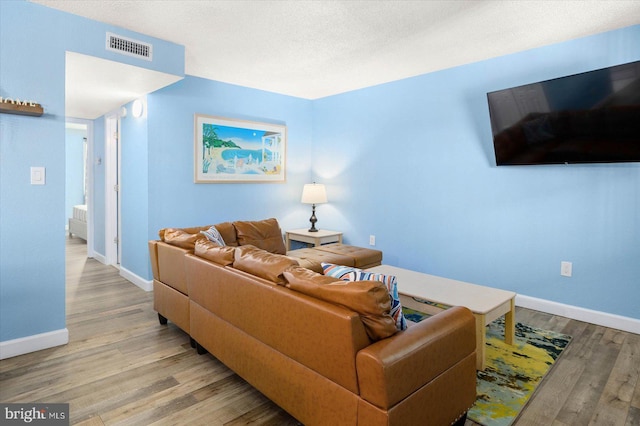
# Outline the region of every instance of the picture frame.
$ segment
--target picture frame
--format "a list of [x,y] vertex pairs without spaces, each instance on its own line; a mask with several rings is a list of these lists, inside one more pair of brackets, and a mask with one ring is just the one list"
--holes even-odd
[[245,183],[249,182],[270,183],[286,182],[286,126],[275,124],[233,119],[199,114],[195,114],[194,121],[194,183]]

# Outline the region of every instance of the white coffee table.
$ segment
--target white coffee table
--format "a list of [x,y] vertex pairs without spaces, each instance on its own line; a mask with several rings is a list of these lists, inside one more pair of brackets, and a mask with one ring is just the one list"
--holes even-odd
[[448,306],[465,306],[473,312],[476,322],[476,348],[477,360],[476,365],[478,370],[483,370],[485,365],[486,325],[503,315],[505,316],[505,332],[504,339],[507,344],[513,344],[515,336],[515,292],[502,290],[431,275],[387,265],[381,265],[367,269],[367,271],[397,276],[398,290],[402,305],[429,314],[434,314],[443,309],[414,300],[420,299]]

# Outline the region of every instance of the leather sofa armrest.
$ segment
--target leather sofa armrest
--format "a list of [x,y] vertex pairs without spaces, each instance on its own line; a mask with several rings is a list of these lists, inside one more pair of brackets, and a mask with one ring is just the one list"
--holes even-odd
[[[358,352],[356,359],[357,373],[361,397],[372,404],[383,409],[388,409],[428,383],[473,353],[475,358],[475,321],[471,311],[463,307],[454,307],[424,320],[395,335],[377,342]],[[475,396],[475,369],[473,375],[473,391]],[[469,383],[469,380],[461,380],[461,383]]]
[[148,243],[152,273],[155,280],[159,280],[158,257],[157,249],[157,245],[158,241],[154,240],[150,240]]

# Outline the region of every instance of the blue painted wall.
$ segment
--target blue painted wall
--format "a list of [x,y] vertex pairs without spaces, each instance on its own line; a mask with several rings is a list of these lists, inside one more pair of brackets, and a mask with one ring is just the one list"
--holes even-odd
[[[194,77],[188,75],[184,80],[148,95],[149,169],[149,221],[148,234],[138,242],[138,246],[146,245],[148,238],[156,239],[158,230],[164,227],[196,226],[236,220],[250,220],[277,217],[283,229],[294,227],[299,228],[307,224],[309,214],[308,207],[299,203],[303,185],[310,181],[312,132],[312,101],[305,100]],[[194,184],[194,114],[199,114],[287,125],[287,160],[286,183],[208,184]],[[152,277],[146,258],[143,270],[136,268],[135,272],[144,277]]]
[[[0,114],[0,203],[1,207],[0,222],[0,341],[61,329],[65,327],[64,253],[65,179],[64,78],[64,56],[56,46],[62,45],[63,35],[48,31],[42,14],[35,13],[28,19],[18,17],[23,13],[27,14],[28,5],[17,2],[1,2],[0,7],[0,38],[2,47],[0,51],[0,96],[27,99],[42,103],[46,114],[38,118]],[[30,186],[29,171],[31,166],[42,166],[46,168],[46,185]],[[33,49],[14,34],[29,34],[37,43]]]
[[[61,225],[65,219],[65,51],[71,51],[126,63],[173,74],[182,75],[184,71],[184,47],[23,1],[0,1],[0,96],[32,100],[43,104],[45,115],[40,117],[0,115],[0,264],[0,341],[6,341],[65,328],[65,232]],[[150,62],[105,51],[105,34],[108,30],[154,44],[154,60]],[[30,166],[42,166],[46,168],[46,185],[40,186],[29,185]]]
[[126,117],[120,119],[121,131],[121,173],[120,177],[121,199],[121,233],[120,237],[121,251],[121,266],[127,270],[144,277],[149,259],[147,244],[148,238],[149,205],[148,201],[149,185],[148,148],[148,123],[146,114],[138,118],[132,116],[131,102],[126,107],[129,112]]
[[[121,186],[122,208],[121,223],[122,267],[147,280],[152,279],[147,244],[149,239],[157,239],[159,230],[165,227],[196,226],[236,220],[250,220],[277,217],[283,229],[306,226],[309,214],[307,207],[299,203],[302,186],[310,180],[312,130],[311,101],[188,76],[184,80],[148,95],[146,101],[145,116],[136,119],[130,114],[121,119]],[[211,184],[194,184],[194,117],[199,114],[287,125],[287,166],[285,183]]]
[[[512,290],[529,296],[640,319],[640,163],[622,164],[495,167],[486,92],[633,61],[640,60],[640,25],[620,30],[489,60],[314,101],[314,172],[333,195],[322,216],[323,227],[345,230],[348,243],[367,246],[370,233],[376,235],[377,248],[383,250],[386,263],[466,281]],[[573,261],[573,278],[560,277],[560,261]]]

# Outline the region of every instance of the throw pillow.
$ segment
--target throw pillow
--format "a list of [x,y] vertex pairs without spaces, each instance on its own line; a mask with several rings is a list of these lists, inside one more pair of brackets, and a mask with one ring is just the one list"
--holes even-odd
[[395,276],[374,273],[355,268],[327,263],[322,263],[322,266],[324,274],[332,277],[351,282],[355,281],[372,280],[379,281],[385,284],[388,290],[392,303],[390,313],[394,320],[398,330],[405,330],[407,327],[406,319],[402,311],[402,307],[397,288],[397,280]]
[[227,246],[238,246],[236,231],[234,226],[232,222],[225,222],[219,223],[214,225],[219,232],[224,241]]
[[252,245],[272,253],[286,255],[286,249],[282,232],[276,219],[272,218],[259,221],[237,221],[232,223],[236,230],[238,245]]
[[208,240],[217,244],[220,246],[224,246],[226,245],[220,233],[215,226],[211,226],[210,228],[205,231],[200,231],[200,233],[206,236]]

